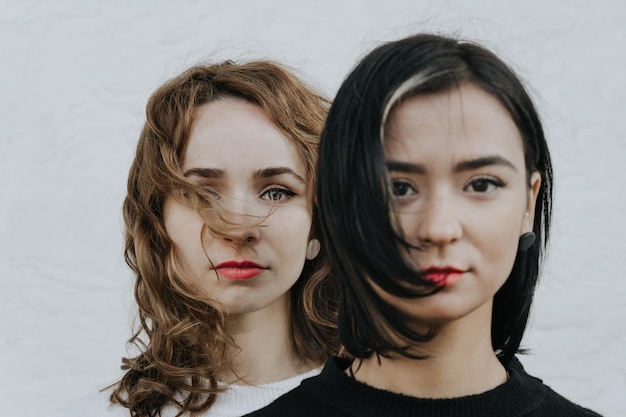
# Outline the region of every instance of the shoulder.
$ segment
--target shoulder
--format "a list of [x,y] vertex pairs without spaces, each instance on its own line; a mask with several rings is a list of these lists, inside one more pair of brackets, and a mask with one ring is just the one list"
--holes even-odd
[[325,409],[324,405],[315,398],[312,391],[306,387],[300,386],[280,397],[270,404],[263,408],[245,416],[246,417],[304,417],[329,416]]
[[261,409],[246,416],[247,417],[315,417],[319,416],[328,417],[336,414],[335,406],[343,393],[338,384],[344,369],[348,367],[350,362],[344,359],[331,357],[327,361],[322,371],[319,375],[304,380],[299,386],[283,395],[266,407]]
[[601,415],[593,411],[583,407],[565,398],[548,387],[548,389],[541,408],[545,409],[545,415],[553,416],[574,417],[601,417]]
[[111,403],[109,391],[104,391],[96,394],[73,403],[59,409],[50,415],[48,417],[131,417],[128,409],[120,405]]
[[516,376],[524,387],[528,387],[535,386],[528,392],[533,393],[533,397],[537,400],[536,407],[532,415],[558,417],[601,417],[600,414],[579,405],[562,396],[543,383],[541,379],[528,375],[521,364],[518,359],[514,357],[508,368],[512,375]]

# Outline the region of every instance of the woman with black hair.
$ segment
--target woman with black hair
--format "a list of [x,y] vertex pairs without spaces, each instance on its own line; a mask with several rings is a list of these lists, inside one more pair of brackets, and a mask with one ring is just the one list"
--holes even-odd
[[440,36],[422,34],[382,45],[367,55],[345,80],[331,108],[321,140],[318,185],[324,240],[340,290],[339,324],[341,339],[353,361],[331,357],[320,375],[310,379],[253,416],[594,416],[598,414],[570,402],[524,371],[516,356],[524,333],[549,234],[552,196],[552,164],[541,124],[530,97],[514,72],[493,53],[477,44]]

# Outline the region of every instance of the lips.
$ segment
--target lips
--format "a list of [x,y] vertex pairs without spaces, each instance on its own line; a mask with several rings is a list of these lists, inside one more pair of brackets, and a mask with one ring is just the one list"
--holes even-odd
[[215,268],[220,275],[232,280],[246,280],[251,279],[268,269],[260,265],[250,261],[227,261],[217,265]]
[[453,267],[431,267],[423,270],[423,279],[436,285],[436,286],[443,287],[452,284],[462,278],[463,274],[467,272]]

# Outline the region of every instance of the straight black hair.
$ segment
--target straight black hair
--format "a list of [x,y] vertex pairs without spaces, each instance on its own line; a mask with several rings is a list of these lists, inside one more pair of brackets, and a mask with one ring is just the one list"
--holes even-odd
[[466,83],[472,83],[493,96],[508,110],[522,136],[528,181],[533,172],[540,172],[542,179],[536,205],[533,230],[538,239],[529,250],[518,252],[511,274],[494,298],[492,325],[492,346],[499,359],[506,364],[519,349],[528,318],[541,263],[549,236],[552,195],[552,169],[548,148],[536,109],[521,81],[511,69],[493,53],[478,44],[433,34],[419,34],[404,39],[383,44],[365,56],[343,82],[331,107],[321,139],[318,172],[318,196],[323,227],[323,237],[340,290],[339,329],[342,342],[349,353],[358,358],[364,358],[374,354],[387,355],[393,352],[410,357],[422,357],[415,354],[415,347],[432,339],[437,329],[422,334],[412,330],[407,316],[383,300],[374,289],[373,284],[390,294],[407,298],[428,296],[437,290],[421,279],[420,272],[407,265],[402,255],[408,244],[397,230],[389,186],[383,146],[385,119],[394,104],[406,97],[429,93],[443,92]]

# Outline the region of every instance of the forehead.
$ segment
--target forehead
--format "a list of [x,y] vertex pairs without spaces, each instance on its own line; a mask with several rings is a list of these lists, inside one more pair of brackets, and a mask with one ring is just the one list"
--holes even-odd
[[443,156],[463,158],[488,154],[504,154],[510,158],[523,160],[523,144],[520,132],[507,109],[493,96],[473,84],[465,83],[458,87],[441,92],[415,95],[402,100],[393,107],[387,120],[384,138],[385,152],[401,155],[409,150],[419,150],[425,159]]
[[235,98],[224,98],[198,107],[191,130],[183,162],[183,168],[202,167],[209,167],[232,171],[247,169],[252,171],[269,166],[287,166],[304,175],[303,161],[296,148],[284,132],[274,125],[260,106],[244,100]]

